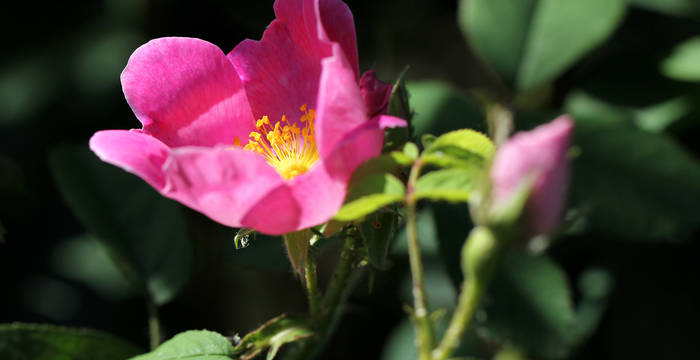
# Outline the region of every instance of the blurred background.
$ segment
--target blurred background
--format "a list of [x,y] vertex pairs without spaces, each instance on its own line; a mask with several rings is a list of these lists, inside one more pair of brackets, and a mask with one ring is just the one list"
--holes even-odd
[[[700,319],[700,232],[700,4],[695,0],[487,1],[451,1],[389,0],[385,1],[347,1],[355,16],[362,70],[375,69],[380,79],[392,83],[406,66],[416,136],[467,127],[485,130],[481,101],[486,98],[507,102],[514,107],[516,129],[529,129],[566,111],[577,118],[576,153],[567,221],[550,242],[541,239],[530,244],[532,254],[509,255],[459,352],[482,359],[646,359],[694,357]],[[87,148],[87,140],[97,130],[141,127],[123,98],[118,77],[132,51],[150,39],[165,36],[185,36],[206,39],[228,52],[244,38],[259,39],[273,16],[272,1],[225,1],[105,0],[61,2],[19,2],[2,10],[0,29],[5,35],[0,70],[0,323],[19,321],[94,328],[117,335],[145,351],[148,347],[147,307],[156,304],[166,338],[188,329],[211,329],[228,336],[245,333],[280,313],[305,312],[305,294],[289,265],[280,239],[258,236],[248,248],[236,250],[232,241],[236,232],[160,196],[139,179],[99,161]],[[369,270],[357,283],[339,327],[322,355],[325,359],[410,359],[414,341],[402,305],[411,303],[404,235],[398,234],[388,270]],[[466,206],[439,204],[422,207],[419,222],[427,268],[426,278],[431,308],[453,308],[460,279],[458,251],[471,227]],[[319,255],[322,284],[329,279],[340,244],[330,240]]]

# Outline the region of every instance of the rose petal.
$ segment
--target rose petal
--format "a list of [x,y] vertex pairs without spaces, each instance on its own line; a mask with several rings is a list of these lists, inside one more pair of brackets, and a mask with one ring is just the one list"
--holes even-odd
[[284,114],[289,120],[294,122],[298,120],[301,114],[299,107],[305,103],[311,108],[315,108],[321,67],[320,60],[313,52],[306,52],[295,43],[285,25],[280,20],[274,20],[265,32],[261,41],[245,40],[236,46],[228,55],[240,76],[247,93],[252,112],[256,119],[266,114],[273,123],[279,121]]
[[304,0],[300,1],[290,0],[277,0],[274,5],[275,14],[277,19],[286,25],[298,46],[307,52],[314,52],[319,59],[323,57],[329,56],[330,50],[325,42],[336,42],[340,44],[346,58],[351,65],[357,78],[359,73],[357,44],[353,16],[349,8],[344,2],[337,0]]
[[89,147],[100,159],[139,176],[156,189],[162,190],[166,182],[162,167],[168,156],[169,150],[167,146],[157,139],[138,130],[107,130],[94,133],[89,142]]
[[364,123],[369,119],[363,97],[355,79],[355,75],[347,62],[342,55],[342,51],[338,45],[334,45],[333,50],[334,56],[324,59],[322,63],[323,69],[321,75],[317,107],[316,128],[316,139],[319,152],[322,158],[332,151],[341,139]]
[[127,101],[142,124],[144,132],[151,134],[169,146],[183,146],[187,145],[212,146],[219,144],[232,144],[235,137],[245,139],[254,127],[253,119],[245,92],[233,66],[220,49],[214,45],[200,39],[171,37],[152,40],[138,48],[132,55],[121,76],[122,85]]
[[284,182],[280,175],[258,154],[240,149],[220,147],[214,148],[186,147],[172,150],[170,158],[164,165],[163,170],[167,179],[167,186],[161,191],[165,196],[175,199],[225,225],[233,227],[244,226],[243,219],[245,214]]

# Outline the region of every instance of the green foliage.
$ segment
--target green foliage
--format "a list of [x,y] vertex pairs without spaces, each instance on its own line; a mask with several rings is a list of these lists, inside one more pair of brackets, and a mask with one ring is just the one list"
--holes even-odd
[[545,256],[538,256],[516,251],[510,251],[504,255],[500,268],[492,282],[488,299],[484,304],[485,320],[477,315],[477,321],[488,336],[496,338],[503,342],[510,343],[538,358],[557,359],[565,357],[568,353],[571,340],[570,331],[575,319],[575,314],[568,282],[564,273],[557,264]]
[[58,147],[51,152],[50,164],[54,177],[63,197],[76,215],[97,238],[103,241],[113,260],[137,289],[149,294],[157,304],[167,303],[186,285],[192,262],[192,250],[183,211],[176,203],[164,198],[138,178],[101,161],[84,146],[76,147]]
[[476,131],[467,129],[462,129],[447,133],[429,141],[430,145],[427,146],[421,158],[425,163],[443,167],[455,167],[479,169],[486,165],[489,162],[495,151],[494,145],[488,137]]
[[430,199],[434,201],[467,202],[471,191],[474,187],[477,178],[479,173],[473,170],[455,168],[457,169],[449,169],[433,171],[421,176],[417,181],[414,196],[418,199]]
[[394,151],[380,155],[365,162],[356,169],[349,183],[350,188],[354,187],[357,183],[368,176],[377,174],[394,172],[401,168],[405,167],[411,164],[418,155],[418,150],[415,144],[409,142],[405,144],[402,152]]
[[310,329],[310,323],[308,319],[302,318],[296,318],[285,315],[281,315],[267,322],[257,329],[247,334],[235,348],[234,353],[236,359],[245,360],[253,359],[261,353],[264,349],[269,348],[266,360],[272,360],[282,345],[304,339],[315,335]]
[[383,207],[395,202],[402,201],[405,195],[405,187],[402,182],[392,175],[386,174],[370,175],[362,180],[351,189],[343,206],[335,216],[334,219],[344,221],[350,221],[359,219]]
[[95,330],[71,328],[39,324],[13,323],[11,324],[0,324],[0,358],[7,360],[22,360],[26,359],[37,360],[121,360],[136,355],[142,351],[133,345],[115,336]]
[[134,295],[134,289],[109,256],[109,250],[105,247],[103,242],[91,235],[85,234],[67,240],[57,246],[52,255],[52,265],[57,273],[69,279],[83,283],[92,288],[104,297],[112,299],[121,299]]
[[234,350],[230,341],[223,336],[215,332],[204,330],[191,330],[176,335],[171,339],[165,342],[149,353],[132,358],[132,360],[174,360],[178,359],[201,360],[228,360],[233,358]]
[[696,16],[700,15],[700,4],[695,0],[626,0],[629,4],[670,15],[687,17],[688,16]]
[[625,6],[625,0],[525,0],[521,1],[499,0],[461,0],[459,12],[459,21],[463,31],[478,54],[509,84],[518,91],[526,90],[543,84],[563,72],[581,57],[604,41],[614,30],[623,17]]
[[467,128],[485,132],[485,125],[483,113],[467,96],[448,83],[440,81],[422,81],[408,83],[407,87],[411,95],[411,103],[415,113],[412,123],[416,137],[426,134],[442,134],[454,130]]
[[685,118],[697,116],[697,107],[695,103],[699,100],[693,94],[687,95],[681,95],[650,106],[639,107],[615,105],[607,103],[588,94],[578,91],[574,91],[566,98],[565,110],[576,117],[592,119],[604,119],[610,122],[631,123],[643,130],[654,133],[662,132],[673,125],[682,122]]
[[577,122],[576,143],[581,147],[581,155],[575,159],[571,198],[587,215],[589,227],[623,239],[678,241],[685,239],[700,225],[700,218],[694,214],[700,194],[700,163],[665,134],[651,134],[623,123],[579,117]]
[[661,65],[661,69],[664,74],[670,78],[682,81],[691,81],[696,82],[700,81],[700,36],[696,36],[683,42],[676,47],[668,58],[663,61]]

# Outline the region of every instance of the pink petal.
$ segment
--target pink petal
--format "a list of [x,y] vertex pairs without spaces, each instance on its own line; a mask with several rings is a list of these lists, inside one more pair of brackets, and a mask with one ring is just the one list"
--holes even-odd
[[151,134],[169,146],[183,146],[187,145],[212,146],[219,144],[232,144],[235,137],[246,139],[254,124],[245,92],[234,68],[221,50],[214,45],[200,39],[171,37],[152,40],[138,48],[132,55],[121,76],[122,85],[127,101],[142,124],[144,132]]
[[550,232],[556,228],[564,208],[568,185],[569,169],[567,153],[570,146],[574,123],[569,116],[563,115],[547,124],[542,125],[529,132],[517,133],[498,150],[491,171],[491,176],[493,184],[493,196],[496,204],[506,201],[525,178],[532,175],[537,176],[527,205],[526,216],[529,229],[532,235]]
[[241,222],[242,226],[253,228],[260,232],[272,235],[279,235],[299,230],[303,228],[300,224],[300,218],[301,210],[290,188],[286,185],[281,185],[268,193],[265,197],[257,202],[245,215]]
[[139,176],[156,189],[162,190],[166,182],[162,168],[168,156],[169,150],[167,146],[157,139],[138,130],[106,130],[95,133],[91,138],[89,144],[91,150],[102,160]]
[[317,114],[315,126],[317,144],[321,157],[325,157],[328,153],[334,149],[338,142],[369,119],[363,97],[352,70],[345,59],[339,46],[335,45],[333,49],[334,56],[323,60],[323,69],[321,76],[317,108]]
[[363,162],[380,154],[383,146],[383,130],[380,126],[378,121],[371,121],[358,128],[341,141],[329,154],[308,173],[293,179],[289,184],[296,200],[301,210],[301,214],[299,222],[299,228],[306,228],[326,222],[336,213],[341,206],[345,198],[347,187],[347,183],[355,169]]
[[[170,158],[162,167],[167,179],[167,185],[162,190],[163,195],[177,200],[190,207],[227,226],[236,227],[245,226],[244,218],[249,211],[276,189],[284,184],[283,178],[258,154],[238,148],[217,147],[215,148],[185,147],[172,150]],[[294,213],[280,213],[282,217],[296,218]],[[287,210],[281,207],[280,211]]]
[[346,58],[355,72],[355,76],[359,78],[359,72],[357,44],[353,17],[349,8],[344,2],[337,0],[277,0],[274,5],[276,18],[286,25],[295,41],[304,51],[317,54],[318,59],[328,56],[327,42],[336,42],[340,44]]
[[322,24],[322,28],[319,32],[322,39],[339,43],[343,50],[346,58],[350,64],[355,73],[356,79],[359,75],[359,65],[357,43],[353,17],[349,8],[344,2],[337,0],[320,0],[318,3],[318,11]]
[[301,115],[300,106],[306,104],[311,108],[315,108],[321,67],[320,61],[313,52],[307,52],[295,43],[284,23],[275,19],[265,32],[262,41],[245,40],[236,46],[228,56],[240,75],[245,87],[253,114],[257,119],[267,114],[273,122],[279,121],[284,114],[291,121],[297,121]]
[[360,80],[360,86],[363,97],[368,110],[368,115],[373,116],[377,115],[381,113],[385,113],[388,107],[391,95],[392,85],[387,84],[382,82],[377,79],[374,70],[369,70],[363,74]]
[[301,114],[299,107],[304,104],[315,110],[321,72],[321,60],[333,54],[332,43],[338,41],[356,80],[359,73],[356,42],[352,15],[345,4],[336,0],[305,0],[299,1],[279,0],[274,5],[277,18],[268,27],[260,41],[245,40],[236,46],[228,55],[245,85],[253,115],[257,118],[267,115],[275,123],[285,114],[289,120],[297,121]]

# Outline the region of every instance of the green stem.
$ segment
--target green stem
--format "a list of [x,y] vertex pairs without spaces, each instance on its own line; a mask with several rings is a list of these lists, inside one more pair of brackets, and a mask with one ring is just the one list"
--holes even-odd
[[514,127],[512,111],[507,107],[499,103],[492,103],[486,106],[486,114],[490,137],[492,138],[497,147],[499,146],[507,140]]
[[305,266],[305,279],[309,305],[310,314],[314,316],[320,313],[321,307],[321,298],[318,287],[317,276],[317,269],[316,260],[310,245]]
[[330,318],[339,304],[349,276],[354,264],[356,247],[357,247],[357,238],[355,234],[349,234],[346,238],[344,246],[341,252],[339,262],[330,284],[328,291],[324,300],[324,310],[326,318]]
[[459,298],[457,307],[443,338],[438,347],[433,351],[432,360],[446,360],[454,351],[458,347],[463,334],[467,328],[473,315],[477,308],[480,299],[483,293],[483,285],[479,285],[476,281],[469,281],[465,280],[463,284],[463,288]]
[[158,312],[157,307],[149,295],[147,298],[147,308],[149,329],[150,343],[150,347],[152,351],[159,346],[161,338],[160,327],[160,323],[158,317]]
[[426,302],[423,281],[423,270],[417,228],[416,200],[414,196],[414,191],[418,177],[424,164],[418,159],[412,167],[407,185],[406,199],[407,209],[407,238],[410,266],[413,283],[414,311],[416,331],[418,340],[418,355],[419,360],[426,360],[430,359],[430,354],[435,345],[435,341],[433,328]]

